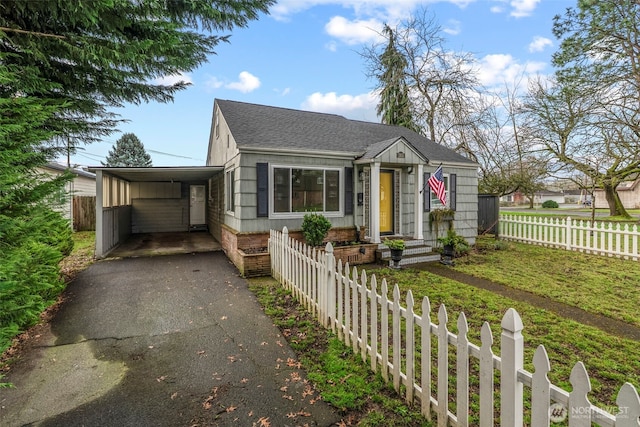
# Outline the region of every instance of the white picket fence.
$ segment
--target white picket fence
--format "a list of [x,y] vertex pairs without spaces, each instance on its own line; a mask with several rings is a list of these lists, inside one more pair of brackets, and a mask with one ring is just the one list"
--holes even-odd
[[567,218],[535,217],[509,215],[501,215],[499,219],[500,235],[502,239],[510,240],[602,255],[613,256],[636,260],[640,259],[639,247],[640,235],[640,229],[637,224],[623,223],[613,223],[605,221],[598,221],[582,220]]
[[[469,426],[470,398],[475,396],[479,402],[478,426],[494,426],[496,413],[501,426],[523,427],[524,418],[524,387],[531,389],[530,426],[549,426],[553,417],[566,415],[570,427],[590,426],[594,423],[601,426],[639,426],[640,398],[633,385],[625,382],[618,394],[613,414],[591,404],[587,396],[592,387],[583,362],[577,362],[570,374],[571,393],[550,383],[546,375],[550,370],[550,363],[544,346],[538,347],[533,358],[534,374],[524,370],[523,324],[519,314],[512,308],[506,312],[501,323],[500,356],[494,354],[492,331],[486,321],[481,329],[481,346],[470,343],[467,337],[468,329],[465,313],[460,313],[457,322],[458,336],[447,330],[448,314],[443,304],[437,312],[438,324],[430,321],[431,307],[427,296],[421,302],[421,316],[414,312],[415,304],[411,290],[407,293],[404,307],[397,284],[390,300],[386,280],[381,282],[379,295],[376,277],[367,275],[336,262],[331,244],[327,244],[323,251],[311,248],[289,237],[286,227],[280,232],[271,230],[269,247],[273,277],[293,293],[300,303],[315,316],[324,327],[329,328],[347,345],[387,381],[392,381],[396,391],[402,393],[408,403],[421,405],[421,412],[429,420],[435,415],[439,427],[450,425]],[[455,348],[455,384],[450,384],[449,348]],[[470,375],[478,375],[477,388],[470,388]],[[455,413],[449,410],[449,400],[455,401]],[[494,384],[495,372],[499,373],[499,384]],[[496,389],[499,393],[499,403],[493,398]],[[475,369],[470,369],[473,358]]]

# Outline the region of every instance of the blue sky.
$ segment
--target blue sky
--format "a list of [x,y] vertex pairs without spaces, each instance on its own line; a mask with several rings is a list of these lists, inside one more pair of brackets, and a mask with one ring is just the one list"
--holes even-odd
[[[120,132],[133,132],[138,136],[152,157],[154,166],[197,166],[205,163],[213,103],[216,98],[298,109],[333,113],[357,120],[378,121],[375,112],[377,100],[372,91],[376,83],[365,76],[365,64],[359,53],[365,45],[371,45],[385,22],[392,24],[406,18],[420,6],[427,7],[441,27],[449,49],[473,53],[481,65],[481,81],[489,87],[503,84],[521,74],[548,74],[553,71],[550,62],[551,55],[558,47],[551,31],[553,17],[576,5],[576,0],[441,0],[437,1],[401,0],[280,0],[271,13],[249,23],[247,28],[232,30],[230,43],[218,46],[216,55],[198,69],[180,76],[167,76],[165,80],[183,79],[193,84],[176,96],[174,102],[166,104],[152,103],[126,107],[115,111],[130,122],[119,126]],[[100,164],[122,133],[115,133],[104,141],[86,146],[71,159],[73,164],[94,166]]]

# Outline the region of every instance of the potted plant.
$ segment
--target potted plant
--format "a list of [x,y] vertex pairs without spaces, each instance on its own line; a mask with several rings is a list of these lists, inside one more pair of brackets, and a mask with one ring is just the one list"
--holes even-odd
[[383,243],[390,249],[391,253],[391,258],[394,263],[394,268],[399,268],[399,263],[402,258],[403,252],[405,248],[405,244],[404,240],[400,239],[385,239]]
[[453,265],[453,258],[463,253],[468,252],[469,248],[469,244],[464,237],[457,234],[454,229],[449,229],[446,236],[437,238],[437,241],[443,245],[441,263],[449,265]]

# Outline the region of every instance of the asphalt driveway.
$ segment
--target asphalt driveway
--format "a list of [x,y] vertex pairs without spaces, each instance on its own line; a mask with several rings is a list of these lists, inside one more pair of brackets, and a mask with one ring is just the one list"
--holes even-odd
[[68,286],[67,299],[51,323],[44,329],[27,355],[14,365],[5,379],[16,386],[12,389],[0,389],[0,425],[5,426],[257,426],[332,425],[339,421],[339,414],[320,400],[318,395],[306,381],[288,344],[262,310],[238,272],[222,252],[121,259],[96,262]]

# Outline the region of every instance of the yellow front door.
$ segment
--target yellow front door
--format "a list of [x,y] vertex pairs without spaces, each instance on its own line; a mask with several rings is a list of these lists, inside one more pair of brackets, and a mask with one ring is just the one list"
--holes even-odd
[[379,196],[380,204],[380,234],[393,234],[394,212],[394,171],[380,171],[380,192]]

